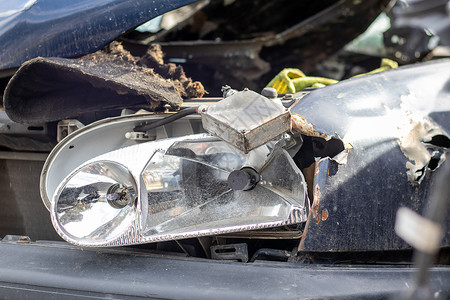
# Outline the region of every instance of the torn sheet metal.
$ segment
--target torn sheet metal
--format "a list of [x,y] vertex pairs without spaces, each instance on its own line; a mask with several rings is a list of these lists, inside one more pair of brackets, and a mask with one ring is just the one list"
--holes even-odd
[[445,153],[442,149],[441,153],[435,153],[440,147],[435,147],[430,143],[434,136],[445,136],[445,134],[440,127],[430,120],[426,118],[422,118],[408,111],[403,114],[403,121],[399,115],[396,129],[399,131],[400,136],[398,142],[400,149],[408,160],[406,163],[407,174],[409,182],[421,183],[425,176],[426,169],[435,155],[439,155],[439,160],[435,163],[440,164],[445,158]]
[[[386,154],[376,163],[367,164],[360,168],[356,167],[363,155],[349,155],[349,163],[340,165],[328,157],[316,162],[313,187],[313,198],[311,207],[299,247],[299,251],[304,252],[339,251],[371,251],[404,250],[412,248],[395,234],[394,229],[397,210],[401,207],[407,207],[417,212],[423,211],[426,204],[425,200],[431,190],[435,188],[431,180],[426,180],[419,186],[414,186],[408,183],[405,176],[398,176],[395,171],[386,172],[385,170],[397,170],[403,167],[397,158],[403,154],[397,152],[392,155]],[[447,234],[441,245],[446,246],[450,245],[449,235]],[[447,218],[446,228],[450,228],[450,222]]]
[[[301,251],[366,251],[410,249],[394,232],[396,212],[399,207],[407,207],[417,212],[423,212],[429,192],[435,188],[433,181],[434,171],[445,162],[445,155],[450,145],[449,135],[450,127],[450,60],[405,67],[377,74],[346,80],[335,85],[312,91],[291,108],[291,112],[300,115],[314,126],[315,130],[342,141],[346,148],[346,164],[338,163],[336,158],[324,157],[315,162],[314,179],[311,193],[313,197],[311,209],[299,249]],[[442,244],[448,247],[450,240],[447,234]],[[450,229],[450,218],[445,225]]]
[[295,113],[291,113],[292,127],[295,131],[299,132],[307,136],[315,137],[319,137],[324,139],[328,141],[332,138],[325,133],[316,131],[313,124],[309,123],[305,118],[300,115]]
[[374,159],[384,153],[374,153],[373,149],[381,148],[380,144],[391,145],[383,151],[399,150],[403,155],[402,159],[404,167],[400,171],[405,174],[411,183],[419,183],[429,168],[430,161],[439,151],[443,154],[443,147],[430,142],[434,136],[440,136],[448,140],[450,129],[450,91],[448,87],[450,78],[450,60],[442,60],[414,66],[410,66],[357,78],[350,79],[322,89],[315,90],[304,97],[290,109],[293,116],[293,128],[308,136],[321,137],[327,140],[332,137],[342,140],[347,149],[353,148],[352,152],[365,151],[372,153],[366,160]]

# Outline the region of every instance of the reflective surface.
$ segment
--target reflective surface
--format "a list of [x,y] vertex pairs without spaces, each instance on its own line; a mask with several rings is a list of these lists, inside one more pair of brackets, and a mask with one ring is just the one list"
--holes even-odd
[[97,162],[86,166],[80,169],[72,176],[68,179],[59,195],[57,195],[53,211],[56,217],[56,221],[62,230],[71,237],[88,241],[97,240],[107,240],[116,237],[129,227],[134,218],[136,193],[136,186],[132,177],[126,168],[116,163],[110,162]]
[[[245,161],[244,157],[231,153],[227,147],[220,148],[223,142],[211,143],[184,143],[184,149],[185,159],[157,152],[153,157],[143,173],[143,177],[148,194],[148,217],[144,229],[145,236],[173,234],[194,231],[211,231],[231,229],[239,226],[246,227],[264,227],[264,223],[281,222],[289,219],[289,215],[294,208],[303,208],[305,203],[305,188],[303,176],[293,162],[290,156],[284,150],[280,150],[261,174],[262,180],[254,189],[247,191],[232,191],[228,185],[227,180],[232,170],[241,168]],[[294,223],[303,221],[300,217],[290,222]],[[183,142],[179,142],[177,146],[178,151]]]
[[[247,153],[246,154],[235,147],[215,137],[204,137],[198,140],[194,139],[176,142],[167,150],[166,154],[182,157],[193,160],[227,171],[232,171],[247,166],[259,171],[266,165],[277,151],[283,147],[287,146],[285,140],[281,138],[269,142]],[[294,146],[296,141],[293,142],[289,147]]]
[[[69,138],[65,138],[55,146],[43,167],[40,185],[41,196],[44,204],[50,212],[52,198],[57,189],[58,185],[75,169],[89,160],[109,152],[132,145],[138,144],[137,142],[126,139],[125,134],[133,130],[136,125],[148,119],[148,115],[130,115],[113,118],[104,119],[88,125],[71,134]],[[157,132],[157,139],[161,140],[167,138],[166,132],[170,132],[174,136],[184,136],[193,132],[189,122],[195,122],[197,115],[192,115],[165,125],[162,130]],[[149,156],[154,151],[149,147],[151,149],[145,150],[147,157],[144,164],[148,162]],[[142,168],[136,172],[142,172]]]

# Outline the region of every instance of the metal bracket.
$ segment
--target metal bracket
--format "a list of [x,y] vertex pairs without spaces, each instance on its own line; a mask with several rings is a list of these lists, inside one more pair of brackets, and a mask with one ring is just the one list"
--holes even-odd
[[75,119],[66,119],[68,120],[63,120],[57,123],[57,141],[59,142],[64,138],[73,132],[79,129],[84,127],[85,125]]

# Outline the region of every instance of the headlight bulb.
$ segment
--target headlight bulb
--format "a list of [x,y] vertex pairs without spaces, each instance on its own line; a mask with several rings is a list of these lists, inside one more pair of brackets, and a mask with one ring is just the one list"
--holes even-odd
[[228,185],[231,189],[236,191],[240,190],[247,191],[253,189],[260,180],[260,176],[253,168],[245,167],[239,170],[235,170],[230,173],[228,177]]
[[120,209],[126,206],[131,203],[133,201],[130,190],[126,187],[121,184],[117,183],[112,185],[111,185],[106,194],[106,200],[108,201],[109,205],[113,207],[113,208]]

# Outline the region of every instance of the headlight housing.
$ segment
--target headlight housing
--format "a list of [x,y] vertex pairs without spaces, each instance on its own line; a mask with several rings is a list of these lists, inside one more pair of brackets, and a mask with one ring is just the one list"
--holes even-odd
[[[288,153],[275,142],[258,147],[246,154],[223,141],[205,134],[201,134],[180,138],[174,138],[140,144],[124,148],[101,155],[80,166],[64,179],[57,189],[51,201],[52,221],[58,233],[67,241],[82,246],[108,246],[138,244],[151,242],[258,229],[298,223],[306,221],[307,206],[306,185],[303,176]],[[233,171],[250,167],[260,174],[260,181],[250,190],[232,190],[228,183],[228,177]]]

